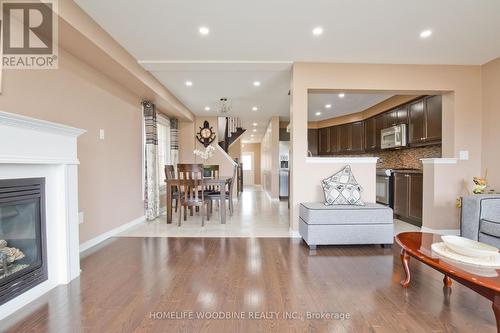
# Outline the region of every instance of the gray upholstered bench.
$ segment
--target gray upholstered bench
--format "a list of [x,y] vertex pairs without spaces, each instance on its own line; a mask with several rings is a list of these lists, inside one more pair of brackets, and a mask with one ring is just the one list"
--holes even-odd
[[300,218],[299,231],[301,236],[312,250],[318,245],[374,244],[388,245],[393,244],[393,213],[391,208],[380,204],[368,203],[364,206],[338,205],[326,206],[322,203],[302,203],[300,206]]

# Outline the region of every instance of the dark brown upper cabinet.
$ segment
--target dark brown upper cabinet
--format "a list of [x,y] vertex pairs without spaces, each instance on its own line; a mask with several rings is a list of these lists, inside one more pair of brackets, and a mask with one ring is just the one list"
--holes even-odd
[[431,144],[440,143],[442,136],[442,100],[441,96],[429,96],[414,102],[409,105],[409,143],[413,146],[419,146]]
[[375,121],[376,127],[375,126],[376,134],[375,132],[376,138],[376,149],[380,149],[381,147],[381,130],[387,127],[386,124],[386,119],[383,114],[382,114],[375,117]]
[[407,124],[408,122],[408,112],[407,107],[408,106],[404,105],[396,109],[392,110],[389,111],[384,114],[385,116],[385,126],[388,127],[394,126],[402,124]]
[[366,151],[370,151],[375,150],[377,146],[376,125],[376,119],[373,117],[366,120],[365,121],[365,149]]
[[318,130],[316,129],[308,129],[308,149],[312,156],[318,156]]
[[423,99],[412,103],[409,106],[409,144],[419,144],[425,142],[426,129],[425,110],[425,104]]
[[442,138],[442,96],[430,96],[425,99],[426,105],[426,142],[441,142]]
[[349,152],[351,149],[351,145],[350,140],[352,129],[352,124],[347,124],[339,126],[339,151],[342,152]]
[[358,122],[352,123],[351,128],[351,134],[350,138],[351,140],[350,147],[350,151],[355,152],[363,152],[364,150],[364,121],[360,121]]
[[332,154],[335,153],[339,152],[340,148],[339,135],[339,127],[337,126],[332,126],[334,127],[330,127],[330,151]]
[[330,154],[329,133],[329,128],[322,128],[318,129],[318,155],[323,156],[329,155]]
[[338,127],[339,134],[339,151],[343,153],[364,152],[364,121],[360,121],[352,123],[343,125]]

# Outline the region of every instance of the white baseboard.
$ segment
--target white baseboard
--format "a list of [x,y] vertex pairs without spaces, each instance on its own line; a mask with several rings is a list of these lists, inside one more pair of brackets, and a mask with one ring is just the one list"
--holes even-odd
[[426,227],[423,226],[421,229],[422,232],[435,233],[435,234],[446,235],[460,235],[460,229],[433,229]]
[[122,225],[118,227],[108,231],[100,235],[81,244],[80,245],[80,253],[118,234],[136,225],[145,221],[145,216],[140,216],[142,217],[137,218],[132,221]]

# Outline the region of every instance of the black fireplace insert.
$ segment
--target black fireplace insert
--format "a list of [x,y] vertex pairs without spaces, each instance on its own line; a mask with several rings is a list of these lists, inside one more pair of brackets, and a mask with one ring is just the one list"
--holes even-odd
[[47,270],[45,222],[45,178],[30,178],[28,179],[14,179],[0,180],[0,305],[3,304],[48,279]]

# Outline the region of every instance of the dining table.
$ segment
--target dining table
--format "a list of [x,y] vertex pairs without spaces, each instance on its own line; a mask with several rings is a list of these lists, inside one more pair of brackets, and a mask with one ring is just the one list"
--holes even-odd
[[[221,224],[226,224],[226,184],[228,186],[233,177],[227,176],[216,176],[214,177],[203,177],[203,184],[205,187],[220,188],[220,198],[220,214]],[[166,185],[166,194],[167,198],[166,202],[167,208],[167,224],[172,223],[172,195],[173,191],[178,185],[178,178],[165,179]]]

